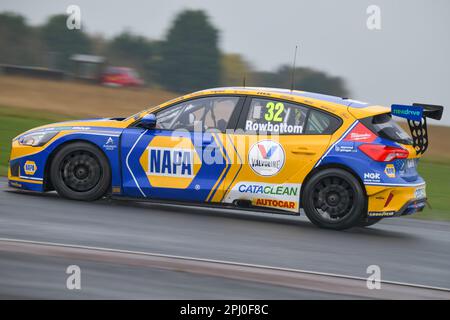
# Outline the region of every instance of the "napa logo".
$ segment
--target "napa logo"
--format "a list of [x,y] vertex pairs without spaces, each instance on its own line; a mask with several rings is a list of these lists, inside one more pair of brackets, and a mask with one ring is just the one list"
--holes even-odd
[[248,162],[253,171],[259,175],[264,176],[273,176],[279,173],[283,167],[285,162],[285,154],[284,150],[280,144],[274,141],[270,140],[263,140],[254,144],[250,149],[248,155]]
[[26,175],[34,175],[37,170],[37,167],[34,161],[27,160],[29,161],[26,161],[23,167],[24,167],[24,171]]
[[395,178],[396,176],[396,170],[394,165],[392,164],[387,164],[384,171],[387,176],[391,178]]
[[148,148],[149,164],[147,174],[150,175],[159,175],[175,177],[193,177],[193,166],[194,150],[186,149],[182,149],[164,148],[156,147],[154,148]]
[[185,189],[189,187],[199,171],[202,165],[201,160],[190,138],[183,136],[156,136],[149,143],[139,158],[140,165],[146,174],[149,184],[153,187],[181,189]]

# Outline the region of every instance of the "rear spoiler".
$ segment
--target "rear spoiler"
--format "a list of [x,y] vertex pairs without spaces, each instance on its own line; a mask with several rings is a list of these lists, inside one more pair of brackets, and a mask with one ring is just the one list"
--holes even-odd
[[406,118],[411,132],[414,147],[417,155],[422,154],[427,150],[428,146],[427,118],[438,120],[441,120],[443,112],[443,106],[417,103],[413,103],[412,105],[405,105],[393,104],[391,107],[391,114],[395,116]]

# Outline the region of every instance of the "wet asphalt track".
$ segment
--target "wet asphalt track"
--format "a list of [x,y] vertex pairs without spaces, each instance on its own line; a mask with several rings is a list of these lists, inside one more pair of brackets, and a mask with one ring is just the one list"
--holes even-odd
[[[366,277],[366,266],[374,264],[381,266],[383,280],[404,282],[450,288],[450,223],[420,221],[402,218],[387,220],[367,229],[356,229],[338,232],[318,229],[303,218],[202,208],[171,206],[110,200],[87,203],[61,199],[54,193],[42,195],[9,191],[3,178],[0,196],[0,238],[7,238],[92,246],[249,263]],[[92,277],[91,290],[85,290],[86,297],[197,298],[334,298],[339,296],[259,284],[165,271],[123,267],[90,262],[85,262]],[[60,295],[59,290],[66,290],[55,278],[67,276],[57,272],[64,266],[78,263],[65,259],[22,255],[0,252],[0,297],[67,297],[67,291]],[[115,286],[123,290],[122,295],[114,289],[114,279],[119,279]],[[30,282],[21,281],[30,277],[35,280]]]

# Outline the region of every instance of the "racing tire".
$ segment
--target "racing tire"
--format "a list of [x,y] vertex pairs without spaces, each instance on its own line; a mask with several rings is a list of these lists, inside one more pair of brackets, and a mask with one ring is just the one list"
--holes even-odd
[[332,168],[322,170],[313,175],[307,182],[302,196],[303,206],[306,215],[312,223],[322,228],[337,230],[343,230],[357,226],[366,210],[367,206],[367,198],[362,186],[358,180],[350,173],[341,169]]
[[363,220],[359,221],[357,225],[359,227],[368,227],[373,225],[377,223],[383,219],[384,218],[378,217],[376,218],[369,218],[367,221]]
[[98,148],[91,144],[84,142],[75,142],[62,147],[57,153],[53,159],[50,169],[50,178],[53,185],[58,194],[62,197],[75,200],[93,201],[98,199],[105,195],[110,186],[111,174],[109,163],[106,157]]

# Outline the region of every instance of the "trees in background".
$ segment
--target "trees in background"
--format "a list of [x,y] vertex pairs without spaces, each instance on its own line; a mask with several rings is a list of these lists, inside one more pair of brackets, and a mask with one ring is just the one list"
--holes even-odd
[[27,25],[24,17],[10,12],[0,13],[0,63],[11,64],[22,64],[29,65],[38,64],[42,62],[40,58],[36,53],[42,50],[37,30]]
[[160,42],[155,41],[151,41],[144,37],[139,35],[136,35],[128,31],[125,31],[115,37],[108,43],[107,50],[102,54],[107,56],[110,63],[132,67],[140,71],[142,77],[148,82],[153,82],[156,76],[155,77],[154,67],[156,58],[159,53]]
[[[295,70],[294,84],[294,88],[298,90],[308,91],[344,97],[348,97],[349,93],[345,86],[344,80],[339,77],[333,77],[323,72],[308,68],[297,67]],[[283,88],[291,88],[292,70],[291,66],[284,65],[274,72],[254,72],[251,77],[252,81],[249,85],[254,86],[267,86]]]
[[161,60],[159,63],[159,79],[161,84],[168,89],[183,92],[187,92],[207,87],[213,87],[218,85],[220,80],[220,52],[218,46],[218,30],[210,23],[206,14],[200,10],[187,10],[182,12],[176,17],[174,22],[167,35],[167,39],[162,43],[161,54]]
[[[218,86],[241,86],[245,75],[247,86],[261,86],[285,88],[291,88],[291,66],[282,66],[274,72],[255,71],[249,63],[239,54],[222,53],[219,48],[219,31],[213,26],[205,12],[198,10],[184,10],[177,15],[164,40],[157,41],[126,31],[109,40],[97,35],[89,35],[82,30],[68,30],[66,26],[67,15],[52,15],[42,27],[30,27],[22,16],[12,13],[0,13],[0,63],[41,66],[69,71],[70,67],[69,57],[73,54],[96,54],[105,56],[110,64],[135,68],[148,83],[162,86],[169,90],[182,93]],[[342,96],[349,96],[344,80],[310,68],[296,68],[294,85],[296,89]]]
[[224,53],[221,57],[221,85],[226,86],[242,86],[244,82],[244,77],[247,84],[253,83],[253,72],[252,68],[246,60],[242,56],[238,54],[228,53]]
[[66,26],[67,15],[55,15],[50,17],[44,25],[40,29],[41,39],[47,51],[47,56],[49,67],[66,70],[70,67],[70,61],[69,59],[71,55],[76,53],[83,54],[88,54],[92,52],[90,38],[82,29],[78,30],[69,30]]

